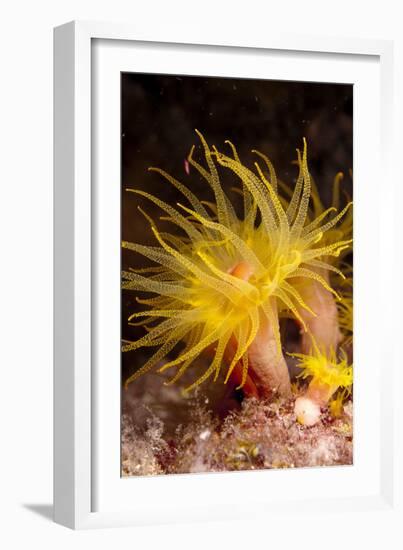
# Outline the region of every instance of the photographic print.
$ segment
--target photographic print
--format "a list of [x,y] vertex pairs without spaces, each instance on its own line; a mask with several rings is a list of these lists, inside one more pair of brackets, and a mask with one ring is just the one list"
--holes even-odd
[[121,237],[122,243],[121,336],[122,417],[121,476],[137,476],[350,465],[353,459],[353,85],[342,84],[170,75],[121,73]]

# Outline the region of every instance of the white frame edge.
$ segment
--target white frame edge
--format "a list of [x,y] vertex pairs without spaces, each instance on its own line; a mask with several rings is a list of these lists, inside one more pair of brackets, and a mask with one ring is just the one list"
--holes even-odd
[[69,23],[55,29],[54,38],[54,252],[54,489],[54,521],[75,529],[82,519],[90,513],[91,477],[91,324],[91,211],[90,156],[91,152],[90,37],[75,23]]
[[[56,522],[71,528],[103,527],[113,525],[134,525],[135,520],[130,513],[105,514],[91,512],[91,38],[145,41],[157,41],[147,29],[118,24],[83,22],[71,22],[56,28],[54,34],[54,269],[54,516]],[[187,35],[187,29],[180,31],[168,29],[158,36],[158,42],[255,48],[370,55],[379,55],[381,70],[381,103],[382,107],[381,140],[382,165],[386,168],[386,181],[392,181],[390,168],[393,152],[387,137],[392,135],[393,93],[393,41],[277,34],[269,38],[256,36],[253,44],[237,37],[232,44],[203,30],[201,36]],[[394,428],[392,421],[387,430],[382,426],[382,494],[379,502],[365,502],[364,509],[394,506]],[[382,399],[382,407],[389,407],[385,414],[389,419],[396,416],[392,399]],[[394,231],[392,212],[381,214],[390,231]],[[393,243],[387,240],[383,253],[392,257]],[[395,359],[392,348],[387,361],[393,366]],[[380,389],[383,395],[390,387],[385,380]],[[393,190],[389,189],[390,200],[393,201]],[[351,501],[349,508],[355,508]]]

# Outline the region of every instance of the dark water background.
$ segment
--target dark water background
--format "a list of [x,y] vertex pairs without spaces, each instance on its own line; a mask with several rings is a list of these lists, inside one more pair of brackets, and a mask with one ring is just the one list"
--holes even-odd
[[[229,138],[236,146],[243,163],[252,167],[255,158],[250,149],[257,149],[267,154],[273,163],[279,178],[291,185],[295,180],[297,168],[290,163],[296,158],[295,148],[302,148],[302,137],[308,141],[308,160],[310,171],[318,186],[325,205],[330,201],[333,178],[339,170],[347,174],[353,166],[353,85],[198,77],[155,75],[124,73],[121,80],[122,114],[121,125],[122,183],[122,239],[143,244],[155,244],[148,224],[136,209],[140,204],[156,221],[161,212],[145,200],[124,190],[130,188],[143,189],[172,204],[184,198],[158,174],[146,171],[151,165],[160,167],[187,185],[202,199],[212,199],[206,182],[191,170],[190,175],[186,174],[184,161],[192,145],[199,143],[194,128],[201,131],[210,145],[215,144],[219,150],[227,151],[223,141]],[[124,292],[122,296],[122,338],[132,340],[142,335],[144,330],[126,326],[128,315],[138,309],[133,292]],[[147,359],[148,353],[145,349],[122,355],[122,376],[123,380]],[[131,252],[122,251],[122,269],[147,265],[142,257]],[[240,182],[227,180],[224,173],[222,182],[232,200],[236,203],[238,196],[229,190]],[[197,147],[195,157],[202,162],[201,149]],[[344,184],[351,194],[351,186],[348,176]]]

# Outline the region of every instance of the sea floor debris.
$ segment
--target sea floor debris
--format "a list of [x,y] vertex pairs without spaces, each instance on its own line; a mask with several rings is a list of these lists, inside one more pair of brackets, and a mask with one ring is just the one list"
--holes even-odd
[[[122,475],[127,476],[253,470],[264,469],[351,465],[353,461],[353,406],[351,397],[344,405],[339,418],[333,418],[327,409],[323,409],[319,424],[311,427],[302,426],[297,422],[294,411],[295,396],[291,399],[275,397],[268,400],[246,399],[237,403],[233,395],[227,395],[226,400],[228,408],[225,412],[222,408],[223,399],[199,390],[193,397],[185,398],[178,387],[161,387],[161,381],[150,380],[151,376],[148,380],[146,392],[125,392],[123,407],[122,428]],[[158,400],[153,398],[153,384],[158,388]],[[219,402],[222,409],[216,407]]]

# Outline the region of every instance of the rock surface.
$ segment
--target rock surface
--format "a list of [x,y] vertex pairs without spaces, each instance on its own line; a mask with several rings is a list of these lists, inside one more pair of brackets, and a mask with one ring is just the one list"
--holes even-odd
[[179,388],[162,386],[159,378],[158,400],[153,398],[154,379],[144,383],[149,385],[148,390],[139,388],[126,394],[124,401],[124,413],[122,421],[122,476],[234,471],[258,469],[293,468],[344,465],[351,465],[353,461],[353,440],[352,401],[347,402],[340,417],[336,419],[331,417],[327,410],[323,410],[320,423],[310,428],[299,425],[293,411],[295,398],[284,400],[274,396],[269,400],[245,399],[240,403],[227,396],[227,411],[213,396],[200,392],[190,399],[182,396]]

